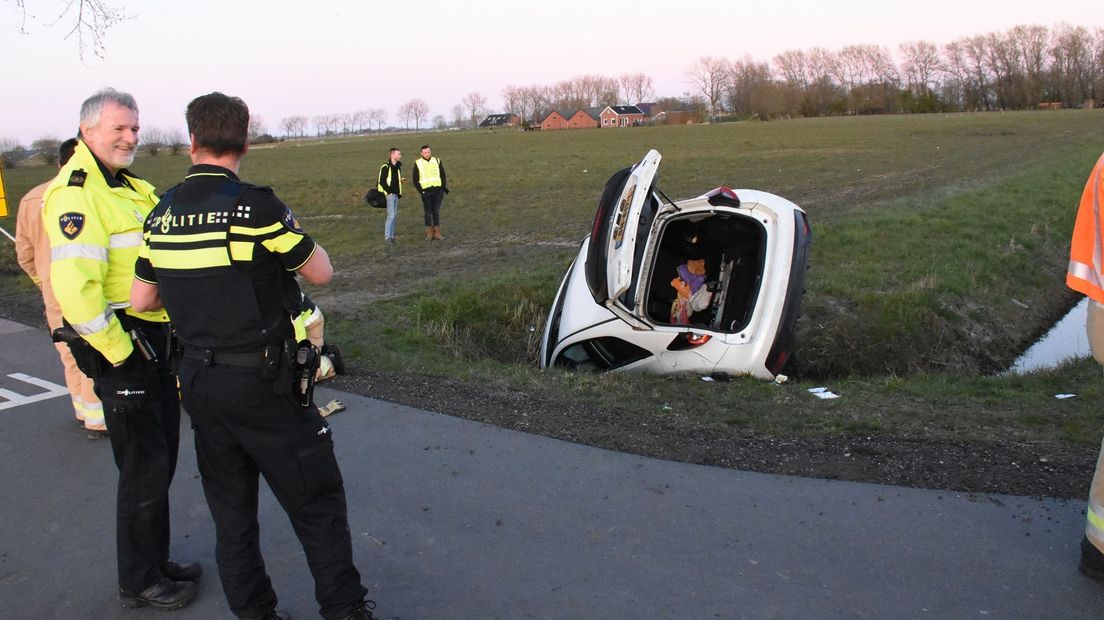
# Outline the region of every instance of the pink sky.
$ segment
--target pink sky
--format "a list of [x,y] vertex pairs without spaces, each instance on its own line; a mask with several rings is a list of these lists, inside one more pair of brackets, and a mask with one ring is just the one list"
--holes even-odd
[[[65,24],[49,25],[63,8],[63,0],[39,0],[26,24],[27,36],[17,33],[22,17],[12,2],[0,3],[0,56],[3,60],[4,96],[0,98],[0,138],[15,138],[26,144],[38,137],[66,137],[76,130],[79,102],[100,87],[113,86],[137,96],[144,126],[184,131],[183,108],[192,97],[215,90],[241,96],[275,134],[281,118],[386,108],[392,124],[399,124],[395,109],[410,98],[424,98],[434,115],[451,116],[451,110],[467,92],[482,92],[494,112],[502,106],[500,91],[507,85],[549,84],[588,72],[613,76],[640,71],[653,77],[658,95],[677,96],[688,90],[684,70],[701,55],[768,60],[781,51],[819,46],[835,49],[852,44],[879,44],[895,51],[900,42],[923,39],[942,44],[963,36],[1007,29],[1019,24],[1104,26],[1099,1],[976,2],[929,0],[923,12],[884,0],[820,3],[810,7],[759,2],[714,4],[637,1],[630,3],[579,3],[588,16],[577,20],[564,1],[514,7],[512,2],[427,2],[373,3],[351,0],[321,0],[311,3],[252,3],[194,0],[187,3],[117,0],[133,18],[109,30],[104,57],[81,60],[74,40],[64,41]],[[433,6],[429,15],[416,15],[414,6]]]

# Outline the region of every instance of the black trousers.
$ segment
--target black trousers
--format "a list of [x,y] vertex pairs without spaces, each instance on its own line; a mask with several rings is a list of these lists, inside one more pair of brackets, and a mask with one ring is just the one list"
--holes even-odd
[[216,528],[216,559],[223,588],[232,612],[241,617],[262,616],[276,607],[277,598],[266,572],[259,545],[258,502],[258,478],[262,475],[287,514],[303,548],[315,583],[315,595],[324,619],[342,618],[352,613],[367,593],[353,564],[345,493],[328,426],[315,407],[301,408],[293,395],[275,395],[272,382],[262,381],[259,369],[207,364],[186,357],[181,361],[180,376],[184,407],[193,423],[198,464],[206,497]]
[[424,212],[424,226],[438,226],[440,223],[440,211],[445,195],[444,191],[438,189],[424,191],[421,195]]
[[[120,587],[134,593],[140,592],[163,578],[160,568],[169,558],[170,526],[168,490],[175,472],[179,447],[180,413],[176,377],[170,372],[166,350],[167,325],[123,318],[125,329],[141,329],[160,358],[160,364],[147,363],[136,350],[123,366],[109,368],[95,382],[96,391],[103,403],[105,418],[115,462],[119,471],[116,520],[117,558]],[[135,388],[143,389],[145,394],[133,394]]]

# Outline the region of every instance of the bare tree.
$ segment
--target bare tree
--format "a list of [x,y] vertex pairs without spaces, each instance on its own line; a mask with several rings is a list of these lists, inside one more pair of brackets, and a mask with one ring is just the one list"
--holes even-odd
[[709,56],[702,56],[687,69],[685,74],[687,81],[698,95],[699,94],[706,100],[709,117],[715,117],[721,110],[720,106],[730,73],[726,59]]
[[5,153],[17,150],[21,150],[22,146],[17,139],[4,137],[0,137],[0,153]]
[[408,101],[408,102],[401,104],[396,110],[397,115],[402,121],[406,129],[409,129],[413,116],[412,101]]
[[376,130],[381,131],[384,123],[386,123],[388,119],[388,114],[386,110],[382,108],[375,108],[369,111],[369,122],[376,125]]
[[486,113],[486,98],[478,92],[471,92],[463,97],[462,104],[468,112],[469,126],[472,127],[478,125],[480,117]]
[[941,63],[938,46],[928,41],[915,41],[901,44],[900,50],[904,59],[902,67],[907,87],[920,96],[926,96],[934,91],[936,79]]
[[504,101],[503,112],[507,114],[516,114],[520,117],[525,118],[521,112],[524,97],[523,88],[512,85],[509,85],[503,89],[502,93],[503,103]]
[[641,72],[622,74],[619,79],[624,102],[631,104],[641,103],[650,100],[655,94],[653,81],[651,77]]
[[42,137],[32,142],[31,148],[40,154],[45,162],[50,165],[56,165],[58,158],[58,153],[60,145],[60,141],[52,137]]
[[140,148],[152,156],[156,156],[166,145],[165,131],[157,127],[146,127],[141,130],[140,135]]
[[423,99],[414,99],[409,102],[410,108],[410,113],[415,123],[415,131],[420,130],[421,123],[427,116],[429,112],[429,106]]
[[448,125],[446,119],[443,115],[438,114],[434,116],[432,122],[435,129],[441,130],[446,129]]
[[280,124],[280,128],[283,132],[286,138],[291,138],[295,133],[295,124],[294,117],[286,117],[281,119]]
[[248,138],[250,142],[255,141],[263,135],[268,133],[262,116],[254,114],[251,114],[249,118],[248,127]]
[[361,133],[369,126],[369,112],[366,110],[356,111],[352,116],[355,133]]
[[[109,29],[133,17],[126,14],[123,9],[103,0],[68,0],[63,3],[62,11],[48,24],[52,26],[61,23],[73,25],[63,38],[67,40],[75,35],[78,45],[78,52],[83,61],[87,51],[102,59],[105,48],[104,40]],[[17,30],[23,34],[29,33],[26,26],[28,17],[35,18],[34,14],[27,13],[26,0],[14,0],[14,4],[21,15],[21,22]]]
[[169,149],[171,155],[178,155],[188,143],[185,139],[183,133],[178,129],[166,130],[165,139],[166,145]]
[[462,104],[457,104],[453,106],[452,111],[453,124],[457,127],[463,127],[465,118],[465,112],[464,108]]

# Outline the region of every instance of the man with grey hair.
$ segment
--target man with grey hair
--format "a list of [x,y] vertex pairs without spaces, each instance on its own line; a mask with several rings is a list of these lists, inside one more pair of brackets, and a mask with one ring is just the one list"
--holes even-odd
[[158,201],[154,187],[128,170],[138,147],[139,115],[133,96],[107,88],[87,99],[81,107],[79,140],[74,154],[45,192],[43,220],[50,243],[50,280],[65,322],[57,337],[67,342],[81,370],[94,379],[96,393],[102,401],[109,438],[119,472],[116,516],[119,599],[124,607],[180,608],[194,600],[201,569],[198,564],[179,565],[169,559],[169,513],[168,490],[175,471],[179,444],[180,414],[176,379],[170,368],[168,317],[163,309],[138,312],[129,307],[129,297],[145,219]]

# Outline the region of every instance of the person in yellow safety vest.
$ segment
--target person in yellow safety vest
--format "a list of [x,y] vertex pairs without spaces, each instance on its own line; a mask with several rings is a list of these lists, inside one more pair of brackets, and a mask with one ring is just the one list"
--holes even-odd
[[[1071,245],[1071,253],[1066,280],[1067,286],[1089,297],[1086,328],[1092,353],[1097,362],[1104,364],[1104,218],[1104,154],[1096,163],[1083,192],[1075,222]],[[1085,535],[1081,545],[1080,569],[1083,574],[1097,580],[1104,581],[1104,442],[1101,449],[1092,481],[1088,506],[1086,511],[1087,521]]]
[[385,195],[387,211],[387,218],[385,224],[385,242],[395,244],[395,226],[398,209],[398,203],[402,193],[401,158],[401,152],[398,148],[390,147],[388,161],[381,166],[377,185],[377,190]]
[[43,219],[51,245],[50,280],[64,319],[80,337],[69,342],[77,361],[97,370],[93,376],[96,392],[102,401],[109,438],[119,474],[116,509],[117,565],[120,603],[125,607],[179,608],[194,600],[202,568],[196,563],[181,565],[170,559],[169,490],[177,462],[180,428],[180,410],[176,377],[170,370],[168,316],[163,308],[139,312],[130,308],[130,295],[146,217],[158,202],[154,187],[128,170],[138,149],[139,111],[132,95],[106,88],[85,100],[80,110],[80,140],[72,157],[46,191]]
[[433,157],[430,147],[423,144],[420,151],[421,156],[415,163],[412,180],[423,201],[424,215],[424,222],[426,229],[426,240],[443,240],[440,225],[440,211],[445,194],[449,192],[445,170],[439,158]]
[[[52,331],[62,327],[62,315],[50,283],[50,243],[42,220],[43,196],[53,177],[28,192],[20,202],[15,237],[17,260],[20,266],[40,289],[43,299],[48,327]],[[58,341],[55,345],[63,366],[66,385],[69,392],[76,420],[84,426],[90,439],[107,437],[102,404],[95,394],[92,380],[79,369],[67,344]],[[78,143],[77,138],[70,138],[59,146],[58,169],[68,163]]]

